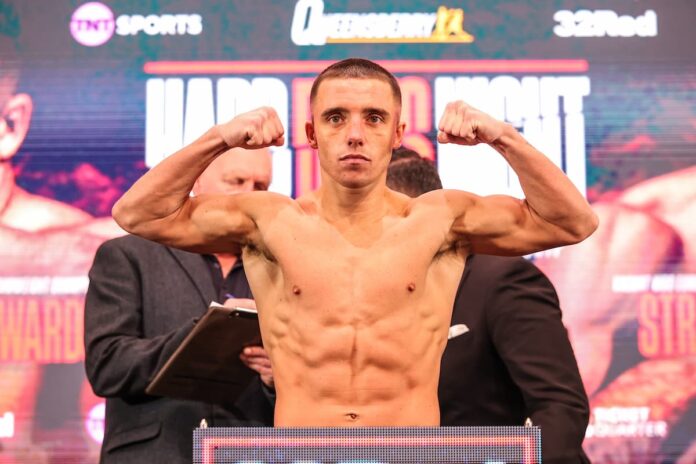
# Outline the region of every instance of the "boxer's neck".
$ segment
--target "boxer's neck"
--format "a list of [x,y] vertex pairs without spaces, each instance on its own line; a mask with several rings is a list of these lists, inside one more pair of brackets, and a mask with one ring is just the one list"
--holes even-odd
[[324,185],[315,193],[321,216],[331,223],[336,224],[349,224],[372,223],[384,217],[388,208],[388,202],[386,198],[386,187],[381,184],[373,186],[367,186],[362,188],[350,189],[337,185],[331,187]]

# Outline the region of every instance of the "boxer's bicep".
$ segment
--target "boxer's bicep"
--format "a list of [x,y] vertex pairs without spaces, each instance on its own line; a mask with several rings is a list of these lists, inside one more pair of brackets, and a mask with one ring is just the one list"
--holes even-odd
[[452,225],[453,235],[470,243],[474,253],[505,255],[522,255],[549,248],[564,245],[573,242],[573,238],[560,227],[540,217],[529,205],[527,201],[504,195],[480,196],[466,192],[448,191],[447,195],[454,217]]
[[275,205],[286,197],[266,192],[251,192],[232,195],[203,195],[192,198],[174,215],[165,219],[170,223],[161,228],[162,234],[157,240],[178,248],[201,253],[236,251],[240,245],[248,244],[258,229],[257,219],[264,216]]

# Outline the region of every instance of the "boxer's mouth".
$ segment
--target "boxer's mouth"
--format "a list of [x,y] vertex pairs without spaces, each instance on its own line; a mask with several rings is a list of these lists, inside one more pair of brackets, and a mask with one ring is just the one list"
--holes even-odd
[[370,161],[370,160],[367,156],[360,154],[349,154],[339,157],[339,161]]

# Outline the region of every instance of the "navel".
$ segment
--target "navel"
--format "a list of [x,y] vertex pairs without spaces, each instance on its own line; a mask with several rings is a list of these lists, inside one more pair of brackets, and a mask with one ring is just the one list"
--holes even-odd
[[302,294],[301,293],[301,289],[298,286],[294,285],[292,289],[293,294],[298,295]]
[[349,421],[353,422],[358,420],[359,419],[359,415],[357,413],[351,412],[346,414],[345,413],[346,420]]
[[410,292],[414,292],[416,288],[416,287],[415,283],[411,282],[407,285],[407,290]]

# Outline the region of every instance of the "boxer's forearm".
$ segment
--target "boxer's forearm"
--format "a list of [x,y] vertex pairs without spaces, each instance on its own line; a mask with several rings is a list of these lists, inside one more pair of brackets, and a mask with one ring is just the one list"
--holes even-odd
[[502,134],[490,145],[504,157],[518,176],[529,207],[543,220],[561,228],[579,241],[590,235],[596,228],[598,224],[598,219],[583,196],[561,170],[556,166],[544,155],[526,141],[513,127],[506,124]]

